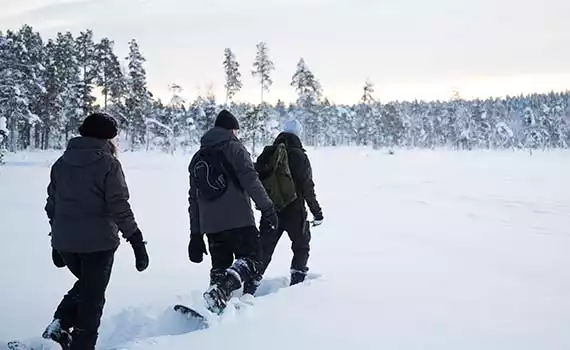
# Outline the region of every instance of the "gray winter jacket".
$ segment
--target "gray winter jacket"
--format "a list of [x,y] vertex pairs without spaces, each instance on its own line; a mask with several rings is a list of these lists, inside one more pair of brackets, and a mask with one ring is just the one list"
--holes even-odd
[[236,186],[233,181],[229,181],[228,189],[223,196],[213,201],[208,201],[201,199],[190,175],[189,207],[191,234],[205,234],[218,233],[237,228],[256,226],[251,204],[251,199],[262,212],[273,209],[273,204],[258,177],[249,153],[242,143],[228,130],[218,127],[214,127],[201,138],[201,147],[219,147],[232,167],[240,186]]
[[112,146],[108,141],[84,137],[70,139],[67,149],[51,168],[51,177],[48,189],[48,196],[45,209],[51,225],[52,247],[61,251],[77,253],[85,253],[116,249],[120,242],[118,231],[122,232],[124,238],[128,238],[138,230],[133,213],[129,204],[129,193],[121,164],[112,153]]

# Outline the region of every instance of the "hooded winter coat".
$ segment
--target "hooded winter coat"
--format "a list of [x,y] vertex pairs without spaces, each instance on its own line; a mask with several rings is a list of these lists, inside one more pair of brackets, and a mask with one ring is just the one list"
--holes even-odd
[[252,199],[257,208],[262,212],[273,210],[273,205],[262,184],[255,169],[250,155],[244,146],[231,131],[220,127],[214,127],[201,138],[201,147],[212,147],[220,149],[228,162],[237,182],[229,181],[227,189],[223,196],[213,201],[206,201],[198,195],[198,191],[190,175],[189,206],[191,234],[211,234],[245,227],[256,226],[251,204]]
[[86,137],[78,137],[71,139],[65,152],[52,166],[47,201],[45,209],[51,225],[52,247],[59,251],[77,253],[88,253],[116,249],[120,243],[118,232],[122,232],[124,238],[128,238],[137,231],[138,227],[129,203],[129,193],[120,161],[113,155],[113,148],[110,141]]
[[316,196],[312,173],[312,168],[308,157],[304,149],[301,141],[299,137],[291,133],[283,132],[276,137],[274,145],[282,143],[286,146],[288,153],[289,165],[292,177],[295,185],[298,198],[283,211],[287,213],[295,212],[301,210],[305,216],[306,214],[305,202],[307,204],[312,215],[316,218],[323,218],[322,210]]

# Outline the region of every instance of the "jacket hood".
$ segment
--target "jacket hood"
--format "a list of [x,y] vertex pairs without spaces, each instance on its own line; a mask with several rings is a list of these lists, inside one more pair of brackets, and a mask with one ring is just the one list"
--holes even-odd
[[233,140],[237,141],[237,139],[230,130],[225,129],[220,127],[214,127],[205,133],[201,139],[201,147],[211,147],[221,143]]
[[303,146],[301,141],[299,137],[291,133],[283,132],[277,136],[277,137],[274,142],[274,146],[280,143],[286,144],[284,145],[288,148],[297,148],[303,150]]
[[79,167],[86,166],[98,161],[106,155],[113,155],[113,150],[109,141],[105,140],[87,137],[76,137],[69,141],[67,148],[62,157],[62,161],[70,165]]

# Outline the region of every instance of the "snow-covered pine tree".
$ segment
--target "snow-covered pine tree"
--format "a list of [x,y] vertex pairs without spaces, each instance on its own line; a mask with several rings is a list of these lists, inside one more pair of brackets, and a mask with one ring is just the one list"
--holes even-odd
[[375,143],[376,147],[378,147],[382,145],[390,148],[402,146],[405,133],[404,121],[401,113],[398,109],[396,103],[390,103],[383,106],[383,108],[377,105],[375,107],[376,111],[382,109],[381,116],[374,119],[381,121],[377,125],[377,134],[382,134],[382,140],[381,144]]
[[[185,107],[186,100],[181,95],[183,88],[179,85],[174,83],[169,86],[172,95],[169,103],[166,107],[166,119],[162,122],[172,130],[171,151],[174,152],[178,143],[185,145],[188,145],[188,132],[191,126],[191,123],[189,123],[188,114]],[[176,138],[180,141],[175,142]]]
[[254,159],[257,155],[256,150],[259,137],[263,131],[262,130],[262,124],[261,119],[263,118],[262,114],[261,105],[250,105],[240,122],[241,129],[240,134],[240,138],[245,142],[251,146],[251,154]]
[[150,96],[147,88],[146,75],[146,71],[143,66],[145,59],[142,55],[135,39],[129,41],[129,53],[126,58],[128,62],[128,77],[127,82],[128,90],[125,104],[126,110],[126,116],[128,124],[128,130],[130,138],[130,145],[133,150],[145,143],[146,135],[146,125],[145,121],[150,107]]
[[[0,165],[4,164],[4,157],[6,150],[6,145],[8,133],[7,124],[7,119],[4,115],[0,115]],[[2,35],[0,32],[0,42],[2,39]]]
[[80,68],[77,61],[76,53],[75,40],[73,36],[69,31],[63,34],[58,32],[55,42],[54,54],[53,61],[56,68],[56,72],[58,83],[63,85],[62,100],[63,98],[63,110],[62,121],[64,125],[63,133],[64,139],[59,141],[64,144],[70,138],[78,133],[77,130],[82,120],[83,113],[81,95],[79,88],[81,84]]
[[376,106],[376,102],[373,96],[374,90],[374,86],[372,82],[366,79],[363,89],[363,94],[358,105],[355,106],[356,116],[355,120],[356,142],[359,145],[366,145],[372,143],[374,147],[378,147],[383,144],[384,135],[383,135],[381,115]]
[[253,64],[254,70],[252,71],[252,75],[258,78],[260,83],[261,91],[261,99],[260,103],[263,104],[264,100],[264,91],[270,92],[270,88],[273,83],[271,76],[271,72],[275,69],[274,63],[272,61],[269,56],[269,50],[265,42],[261,42],[256,45],[257,49],[257,53]]
[[42,98],[45,92],[43,77],[44,66],[42,64],[44,52],[42,39],[39,33],[34,31],[32,27],[28,25],[24,25],[18,32],[18,36],[25,50],[20,62],[26,66],[25,72],[26,76],[25,81],[27,96],[29,103],[29,108],[32,114],[27,123],[20,125],[19,136],[20,148],[35,148],[40,146],[40,138],[42,125],[42,121],[39,116],[46,113]]
[[346,131],[338,128],[340,122],[339,118],[338,109],[330,102],[328,98],[324,98],[323,102],[320,109],[320,113],[322,113],[320,130],[322,131],[322,139],[318,140],[320,145],[329,146],[335,146],[341,142],[341,133]]
[[[0,43],[0,115],[6,116],[9,132],[9,149],[13,152],[28,146],[29,136],[29,126],[39,120],[37,116],[31,111],[31,103],[30,99],[36,94],[35,89],[37,82],[35,75],[39,68],[37,64],[33,62],[28,55],[26,46],[20,33],[15,33],[11,31],[7,31],[6,35],[1,38]],[[25,26],[21,31],[26,31]]]
[[242,87],[241,77],[241,73],[239,71],[240,66],[236,59],[235,55],[229,47],[224,50],[224,59],[223,64],[225,75],[225,85],[224,85],[226,93],[226,107],[229,102]]
[[[63,120],[64,110],[64,96],[66,89],[64,77],[60,73],[56,60],[58,53],[56,44],[51,38],[45,46],[44,64],[45,68],[44,75],[45,93],[42,100],[44,105],[45,110],[41,116],[43,123],[43,130],[41,146],[42,149],[48,149],[54,144],[55,138],[59,138],[59,135],[65,130],[65,121]],[[57,146],[61,147],[63,146],[59,141]]]
[[305,62],[302,57],[297,64],[296,72],[294,74],[290,85],[295,89],[298,95],[297,104],[300,114],[300,121],[303,123],[305,131],[305,138],[310,145],[318,145],[322,133],[322,129],[321,125],[323,121],[319,112],[319,105],[322,94],[322,88],[320,82],[316,78]]
[[97,65],[97,75],[95,79],[96,84],[100,87],[103,95],[104,110],[108,109],[109,95],[115,102],[118,100],[125,94],[126,89],[125,80],[118,57],[113,50],[114,42],[107,38],[103,38],[99,43],[95,45],[95,61]]
[[93,105],[96,99],[93,95],[93,88],[96,80],[99,75],[99,65],[97,61],[95,46],[93,39],[93,34],[91,30],[83,31],[76,39],[76,48],[75,46],[77,63],[79,66],[80,78],[78,82],[77,91],[79,94],[78,98],[80,102],[80,106],[82,113],[79,119],[82,120],[90,114],[97,108]]

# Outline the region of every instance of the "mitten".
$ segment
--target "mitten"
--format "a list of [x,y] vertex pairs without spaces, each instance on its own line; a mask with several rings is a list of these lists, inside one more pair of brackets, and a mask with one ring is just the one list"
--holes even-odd
[[263,211],[261,217],[261,227],[265,224],[269,226],[271,230],[276,230],[278,227],[278,216],[273,208]]
[[188,255],[191,262],[196,263],[201,263],[203,260],[203,255],[207,254],[206,246],[202,234],[191,234],[189,243],[188,248]]
[[130,236],[127,240],[131,245],[133,249],[135,257],[136,265],[136,269],[140,272],[145,271],[149,264],[149,257],[147,253],[146,247],[146,243],[143,239],[142,232],[138,229],[134,234]]

